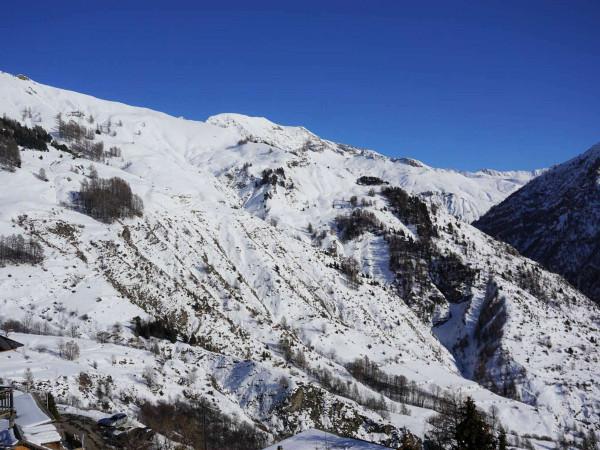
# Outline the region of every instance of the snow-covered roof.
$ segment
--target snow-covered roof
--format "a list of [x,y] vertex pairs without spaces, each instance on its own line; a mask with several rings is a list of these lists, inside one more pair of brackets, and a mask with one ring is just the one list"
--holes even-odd
[[368,442],[350,438],[342,437],[316,429],[311,429],[302,432],[294,436],[272,445],[264,450],[277,450],[280,448],[287,450],[325,449],[325,448],[333,450],[339,449],[348,450],[385,450],[390,448]]
[[40,408],[31,394],[15,391],[14,396],[14,403],[17,414],[15,420],[15,422],[23,432],[23,439],[37,445],[60,441],[61,437],[56,428],[52,423],[52,421]]
[[13,350],[15,349],[23,346],[23,344],[8,338],[4,336],[0,336],[0,351],[4,351]]

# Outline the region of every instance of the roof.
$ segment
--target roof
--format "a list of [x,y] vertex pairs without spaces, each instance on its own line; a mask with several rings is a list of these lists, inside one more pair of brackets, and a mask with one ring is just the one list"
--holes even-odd
[[52,421],[40,408],[33,397],[29,394],[15,391],[14,400],[15,409],[17,413],[15,422],[19,427],[23,434],[23,439],[37,445],[61,441],[61,437],[56,428],[52,423]]
[[341,437],[337,435],[314,429],[309,429],[273,445],[263,450],[277,450],[279,446],[285,450],[304,450],[318,448],[322,448],[352,450],[389,450],[389,448],[372,443],[356,439]]
[[0,351],[4,351],[11,350],[24,346],[20,343],[9,338],[4,336],[0,336]]

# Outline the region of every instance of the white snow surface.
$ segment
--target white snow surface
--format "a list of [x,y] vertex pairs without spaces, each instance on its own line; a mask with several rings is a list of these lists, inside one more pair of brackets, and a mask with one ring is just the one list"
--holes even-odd
[[[301,159],[295,158],[310,176],[310,180],[328,178],[333,174],[334,188],[338,194],[346,192],[353,187],[357,178],[364,175],[377,176],[412,193],[421,194],[433,203],[443,207],[452,214],[470,223],[533,178],[539,175],[544,170],[526,171],[510,171],[504,172],[487,169],[473,172],[433,168],[413,159],[407,158],[388,158],[376,152],[339,144],[320,138],[303,127],[283,126],[274,123],[265,118],[244,116],[240,114],[225,113],[209,117],[207,123],[239,132],[242,137],[241,142],[256,142],[265,143],[278,149],[297,154]],[[238,147],[232,147],[223,156],[224,162],[235,160]],[[306,155],[311,151],[322,152],[324,155]]]
[[[208,398],[224,412],[264,425],[271,436],[336,425],[331,417],[341,403],[344,417],[364,417],[375,423],[405,427],[422,438],[433,411],[408,405],[408,414],[393,412],[386,416],[327,391],[313,376],[285,362],[278,342],[285,336],[305,353],[308,367],[329,369],[336,377],[355,385],[363,397],[380,397],[372,389],[355,381],[343,365],[366,355],[389,374],[404,375],[423,390],[470,395],[487,411],[493,406],[510,433],[555,437],[567,426],[585,428],[600,421],[600,397],[598,359],[598,308],[563,281],[462,221],[471,221],[537,174],[526,172],[463,172],[432,168],[411,160],[392,160],[381,155],[321,139],[303,128],[278,126],[267,120],[232,114],[213,116],[205,123],[172,117],[155,111],[102,100],[0,73],[0,112],[29,126],[39,125],[54,133],[56,114],[105,131],[94,139],[122,149],[123,158],[109,158],[103,163],[76,158],[50,147],[49,152],[21,149],[22,167],[13,173],[0,170],[0,234],[22,233],[39,241],[45,249],[43,264],[0,267],[0,319],[16,319],[32,324],[33,333],[11,333],[10,337],[26,345],[15,352],[0,353],[0,378],[20,384],[27,368],[31,369],[37,384],[54,393],[59,402],[79,409],[137,412],[128,398],[173,400],[194,394]],[[435,247],[458,255],[462,262],[478,271],[471,302],[442,305],[440,315],[450,311],[449,321],[436,327],[419,318],[398,294],[393,273],[387,267],[388,250],[383,238],[369,233],[343,244],[332,231],[334,217],[351,211],[349,200],[355,194],[388,227],[419,239],[414,228],[390,213],[377,187],[357,185],[358,176],[374,176],[423,196],[438,207],[431,217],[440,231]],[[505,367],[487,367],[497,381],[507,375],[501,370],[519,370],[521,402],[500,396],[471,380],[477,368],[474,331],[489,278],[500,284],[508,316],[497,352],[509,356]],[[69,207],[70,196],[90,174],[90,165],[104,178],[119,176],[144,200],[144,217],[103,224]],[[134,316],[167,318],[177,324],[182,336],[196,336],[199,346],[136,338],[130,327]],[[290,395],[306,385],[323,390],[323,411],[319,417],[290,407]],[[549,300],[526,291],[505,276],[522,266],[538,270]],[[340,259],[326,250],[333,245],[340,255],[355,256],[368,279],[353,287],[333,265]],[[94,384],[111,381],[112,396],[101,399],[96,391],[78,386],[79,374],[88,373]],[[60,343],[76,340],[82,352],[73,362],[59,357]],[[281,168],[285,174],[276,185],[261,184],[263,170]],[[357,438],[385,443],[385,437],[362,426],[351,433]],[[143,376],[148,369],[154,373],[157,383],[149,387]],[[403,409],[396,401],[385,400],[395,412]],[[98,331],[108,334],[107,342],[98,342]],[[47,183],[34,175],[45,168]],[[308,231],[309,223],[322,240],[316,240]],[[466,338],[470,343],[458,351],[456,345]],[[450,223],[458,233],[447,232]]]
[[390,448],[368,442],[342,437],[319,430],[311,429],[301,432],[294,436],[277,443],[264,449],[265,450],[298,450],[321,450],[329,449],[334,450],[384,450]]

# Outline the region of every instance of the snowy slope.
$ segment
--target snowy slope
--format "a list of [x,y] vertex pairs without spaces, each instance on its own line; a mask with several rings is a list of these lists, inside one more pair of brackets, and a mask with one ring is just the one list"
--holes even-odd
[[489,234],[511,244],[523,254],[539,262],[550,270],[563,275],[566,279],[596,302],[600,303],[600,213],[600,145],[596,145],[581,155],[555,167],[517,192],[495,207],[475,223],[477,227]]
[[[302,128],[280,127],[262,119],[227,114],[213,117],[205,123],[174,118],[161,113],[101,100],[0,74],[0,112],[29,126],[39,125],[55,134],[57,114],[103,130],[95,139],[122,149],[123,156],[96,163],[52,148],[47,152],[21,149],[22,167],[14,172],[0,171],[0,234],[22,233],[42,243],[46,256],[43,264],[0,267],[0,316],[29,323],[35,333],[10,335],[27,346],[15,354],[0,354],[0,378],[22,382],[26,367],[65,404],[100,410],[107,400],[76,385],[81,372],[88,373],[96,383],[110,378],[114,393],[107,408],[136,411],[128,399],[174,399],[192,394],[206,396],[225,411],[265,427],[271,437],[312,428],[331,429],[388,445],[402,426],[422,437],[432,410],[384,398],[389,413],[376,410],[363,400],[381,395],[353,378],[345,366],[365,355],[389,375],[403,375],[422,391],[472,395],[482,408],[499,407],[499,417],[512,433],[556,437],[561,430],[598,423],[600,413],[597,360],[598,310],[568,284],[448,213],[434,192],[449,192],[462,200],[449,210],[465,218],[475,217],[527,179],[528,174],[464,173],[430,168],[411,160],[393,161],[375,153],[324,141]],[[410,247],[403,256],[408,264],[424,268],[424,278],[413,278],[410,290],[401,288],[414,273],[391,269],[389,237],[410,237],[422,243],[421,226],[393,209],[378,186],[358,185],[356,179],[370,175],[413,192],[433,191],[434,204],[425,215],[437,231],[427,248],[432,264]],[[123,177],[144,201],[144,217],[103,224],[69,207],[71,195],[90,174],[92,165],[102,178]],[[341,241],[334,219],[353,211],[351,196],[357,196],[357,208],[371,212],[383,226],[348,241]],[[179,331],[180,343],[155,342],[135,337],[129,324],[134,316],[167,318]],[[477,322],[485,329],[494,320],[481,313],[497,303],[507,312],[499,333],[477,333]],[[340,394],[316,374],[324,369],[359,393],[351,398]],[[354,284],[337,268],[344,257],[355,256],[363,273]],[[82,353],[74,362],[61,359],[57,351],[61,343],[71,339],[78,341]],[[286,362],[281,342],[286,340],[306,357],[306,364]],[[149,385],[142,376],[147,368],[156,375],[158,387]],[[471,273],[464,284],[462,279],[439,279]],[[46,170],[47,182],[34,175],[42,168]],[[537,285],[521,274],[535,272]],[[492,285],[500,286],[499,295],[492,294]],[[107,332],[108,339],[98,339],[98,332]]]
[[[388,158],[372,151],[334,143],[320,138],[304,128],[278,125],[264,118],[243,116],[238,114],[220,114],[208,118],[207,123],[238,131],[243,138],[241,142],[252,142],[265,143],[283,150],[301,155],[310,151],[324,154],[320,156],[314,155],[308,159],[317,164],[324,163],[334,170],[337,178],[335,187],[341,192],[359,177],[365,175],[376,176],[395,185],[400,186],[410,192],[423,195],[434,203],[445,208],[452,214],[466,221],[471,222],[543,171],[516,171],[504,172],[489,170],[469,172],[433,168],[413,159],[407,158]],[[346,183],[336,183],[340,179],[346,180]]]

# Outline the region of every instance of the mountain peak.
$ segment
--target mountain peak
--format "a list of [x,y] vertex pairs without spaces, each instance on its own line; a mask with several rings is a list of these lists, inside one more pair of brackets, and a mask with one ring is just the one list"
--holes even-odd
[[307,143],[316,142],[323,142],[320,138],[303,127],[295,126],[285,126],[279,125],[263,117],[255,117],[234,113],[223,113],[211,116],[206,121],[207,123],[224,128],[236,130],[243,138],[251,142],[254,141],[266,143],[275,147],[290,151],[296,151],[302,149]]

